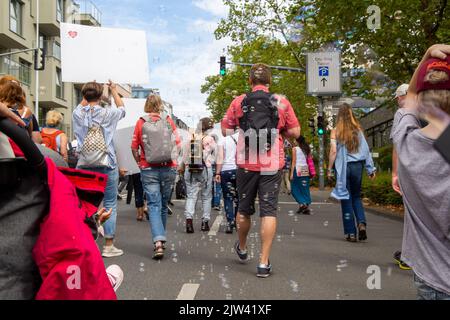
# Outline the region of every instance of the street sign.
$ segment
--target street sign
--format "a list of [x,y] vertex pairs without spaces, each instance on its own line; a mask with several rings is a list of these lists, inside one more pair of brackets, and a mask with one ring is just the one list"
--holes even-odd
[[341,95],[341,65],[340,52],[315,52],[307,54],[307,94],[315,96],[337,96]]

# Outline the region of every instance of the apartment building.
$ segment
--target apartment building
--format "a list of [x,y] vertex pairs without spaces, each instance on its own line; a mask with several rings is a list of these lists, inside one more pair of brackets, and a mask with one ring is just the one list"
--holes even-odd
[[[13,75],[19,79],[26,93],[28,106],[33,107],[41,125],[44,123],[46,114],[49,110],[56,109],[64,115],[64,123],[61,128],[71,137],[73,136],[71,121],[72,110],[81,100],[81,90],[82,84],[63,83],[61,71],[60,22],[75,23],[90,26],[101,26],[101,20],[102,14],[91,0],[0,0],[0,54],[35,48],[37,47],[36,39],[37,5],[39,1],[39,46],[45,49],[47,54],[45,70],[39,72],[39,83],[38,87],[39,103],[39,111],[36,107],[36,79],[33,67],[34,55],[33,51],[4,57],[0,57],[0,76],[7,74]],[[119,93],[124,97],[131,97],[131,86],[119,86]]]

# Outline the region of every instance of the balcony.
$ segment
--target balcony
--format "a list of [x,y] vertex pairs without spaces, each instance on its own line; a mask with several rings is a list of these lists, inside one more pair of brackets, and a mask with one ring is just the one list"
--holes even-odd
[[15,20],[11,19],[10,12],[9,1],[0,0],[0,48],[11,49],[24,49],[28,48],[26,39],[22,35],[23,27],[23,23],[22,17],[19,17]]
[[30,66],[12,60],[8,57],[2,57],[0,60],[0,77],[6,75],[11,75],[17,78],[23,84],[30,87],[31,81],[31,70]]
[[102,12],[96,7],[94,3],[89,0],[74,0],[74,5],[76,8],[74,13],[72,17],[72,23],[74,23],[89,26],[101,26],[102,18]]
[[40,13],[39,17],[40,21],[39,24],[41,33],[47,36],[51,37],[55,37],[60,35],[60,22],[64,22],[64,8],[60,8],[60,2],[56,1],[40,1]]

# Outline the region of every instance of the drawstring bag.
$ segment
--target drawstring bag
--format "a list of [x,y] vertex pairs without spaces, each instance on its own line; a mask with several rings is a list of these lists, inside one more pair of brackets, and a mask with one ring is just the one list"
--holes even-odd
[[[80,168],[86,168],[109,167],[109,162],[108,149],[106,144],[104,135],[103,130],[100,126],[92,125],[88,128],[88,132],[83,143],[80,154],[77,166]],[[105,120],[107,113],[105,110],[105,116],[102,122]],[[94,110],[91,108],[91,112]]]

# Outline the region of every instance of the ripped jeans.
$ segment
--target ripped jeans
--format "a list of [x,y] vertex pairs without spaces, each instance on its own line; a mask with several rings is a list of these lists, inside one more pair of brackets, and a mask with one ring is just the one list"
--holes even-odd
[[191,173],[187,169],[184,176],[186,185],[187,197],[185,211],[185,215],[186,219],[193,219],[193,218],[195,212],[196,204],[200,194],[203,210],[202,220],[209,221],[211,214],[212,195],[213,173],[212,168],[205,168],[202,173]]

